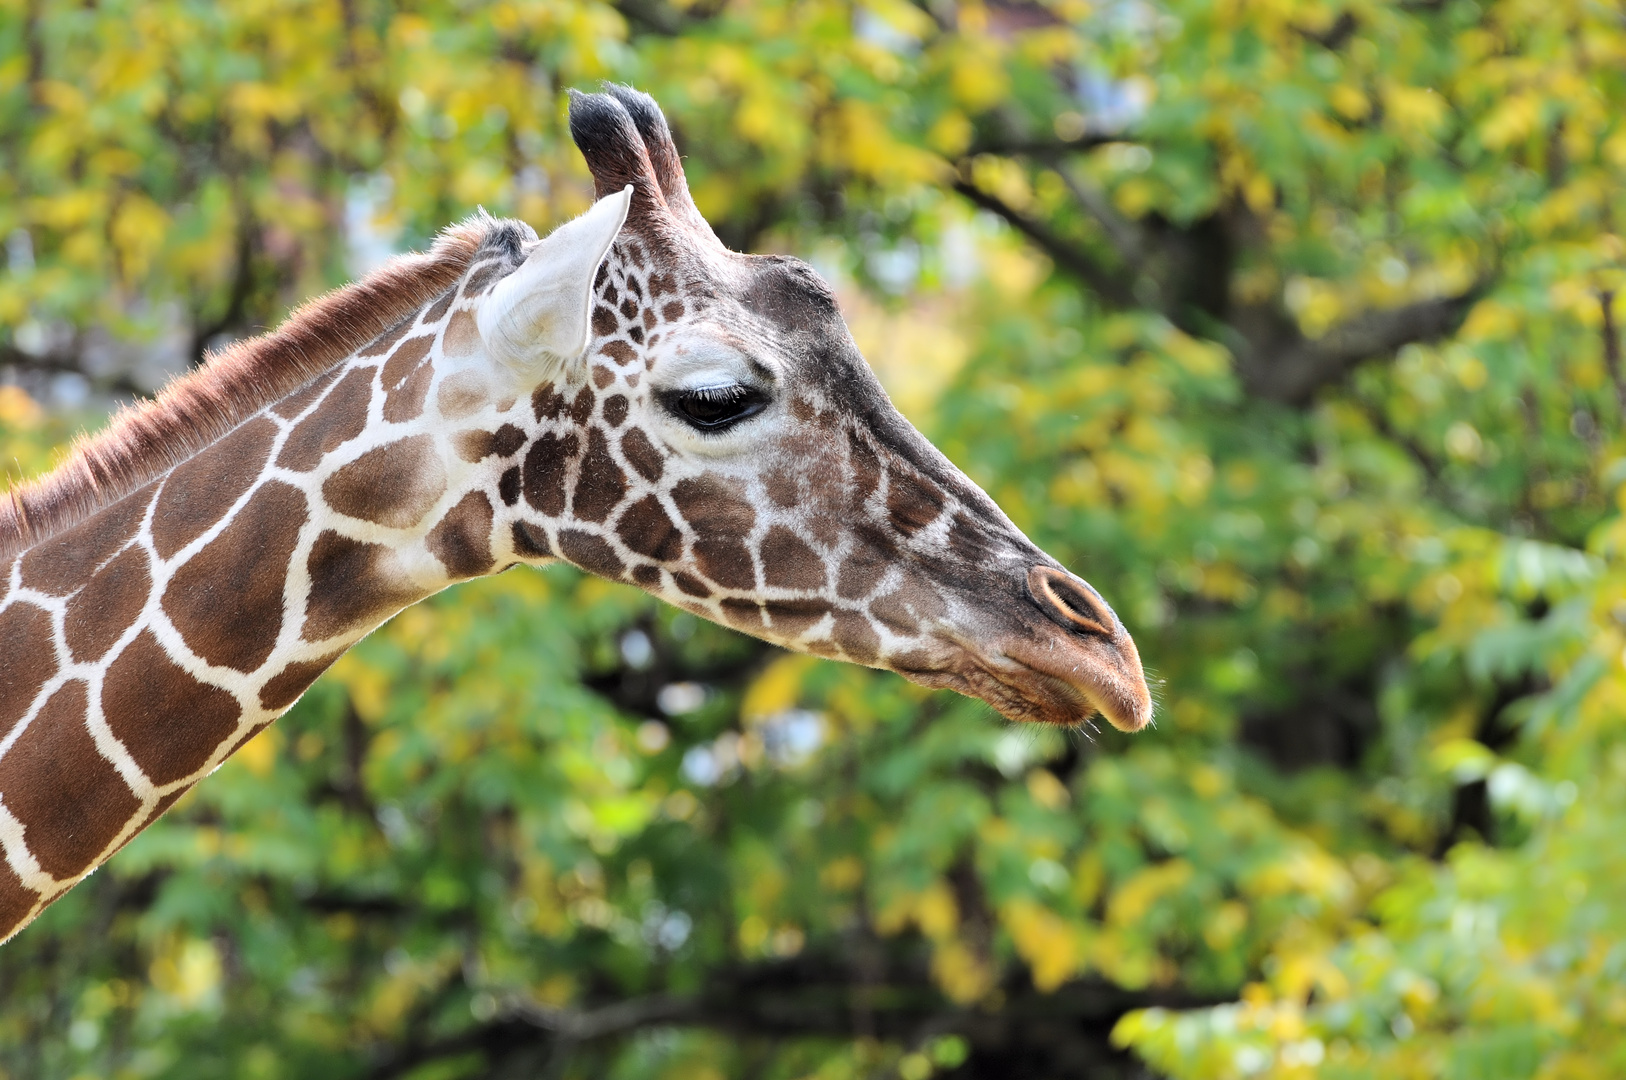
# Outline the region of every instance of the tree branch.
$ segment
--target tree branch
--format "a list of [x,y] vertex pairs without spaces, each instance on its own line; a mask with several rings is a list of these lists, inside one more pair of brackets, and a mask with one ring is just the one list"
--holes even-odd
[[1396,308],[1364,313],[1341,324],[1319,339],[1307,339],[1292,322],[1273,307],[1241,310],[1231,322],[1244,340],[1237,356],[1239,374],[1250,395],[1295,406],[1305,406],[1319,389],[1343,379],[1351,369],[1366,359],[1391,354],[1406,344],[1435,340],[1454,332],[1489,284],[1481,280],[1462,294],[1423,300]]
[[1619,333],[1614,316],[1615,291],[1606,289],[1598,291],[1602,320],[1601,331],[1605,365],[1616,392],[1617,400],[1621,408],[1622,415],[1626,417],[1626,377],[1622,370],[1622,353]]
[[[1033,989],[1024,974],[1008,980],[1001,1006],[962,1006],[945,999],[932,982],[923,950],[866,938],[828,955],[811,955],[720,972],[694,995],[653,994],[586,1009],[564,1009],[515,996],[502,1003],[496,1016],[481,1025],[438,1042],[415,1045],[374,1069],[373,1080],[388,1080],[429,1061],[474,1050],[486,1052],[490,1068],[506,1055],[569,1054],[579,1045],[626,1036],[651,1027],[674,1026],[704,1028],[757,1039],[874,1037],[913,1044],[933,1034],[956,1033],[968,1040],[972,1055],[961,1075],[971,1080],[1020,1074],[1097,1080],[1128,1074],[1127,1059],[1110,1044],[1109,1033],[1120,1017],[1132,1009],[1155,1006],[1182,1008],[1216,1003],[1216,999],[1174,990],[1127,991],[1098,978],[1076,982],[1044,995]],[[837,954],[868,944],[878,962],[872,978],[855,984],[850,957]],[[1032,1064],[1032,1068],[1011,1068],[1017,1062]],[[862,1015],[865,1031],[855,1030]]]
[[976,205],[997,215],[1026,236],[1063,270],[1080,280],[1109,304],[1119,307],[1131,306],[1135,300],[1121,273],[1116,273],[1101,265],[1086,253],[1058,236],[1044,224],[1021,213],[997,197],[984,191],[965,178],[957,178],[953,183],[954,190]]
[[1126,219],[1116,211],[1100,191],[1082,182],[1067,168],[1056,166],[1053,171],[1060,177],[1080,207],[1098,222],[1120,257],[1130,266],[1138,266],[1145,254],[1146,239],[1136,224]]
[[1085,152],[1102,146],[1119,143],[1135,143],[1140,141],[1123,132],[1087,131],[1076,139],[1065,140],[1057,137],[1037,137],[1004,132],[979,134],[965,152],[966,158],[986,154],[1005,156],[1024,156],[1049,163],[1071,154]]
[[679,36],[692,23],[702,21],[707,13],[703,11],[681,10],[662,0],[614,0],[612,7],[630,24],[638,29],[664,37]]

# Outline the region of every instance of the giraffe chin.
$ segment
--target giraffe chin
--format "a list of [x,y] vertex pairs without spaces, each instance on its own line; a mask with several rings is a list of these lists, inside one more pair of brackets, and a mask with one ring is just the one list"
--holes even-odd
[[1081,642],[1071,637],[1056,641],[1053,649],[1048,643],[1022,642],[1004,652],[1010,667],[997,668],[1001,682],[1025,699],[1035,703],[1035,714],[1024,719],[1075,727],[1097,712],[1119,731],[1136,732],[1152,722],[1153,703],[1133,641],[1121,628],[1112,640],[1097,638]]
[[1099,637],[1081,640],[1073,635],[1008,641],[988,654],[965,643],[950,643],[951,653],[928,668],[896,669],[912,681],[935,688],[946,688],[983,700],[1011,721],[1072,728],[1081,726],[1098,714],[1119,731],[1136,732],[1151,722],[1154,706],[1132,638],[1120,628],[1111,639]]

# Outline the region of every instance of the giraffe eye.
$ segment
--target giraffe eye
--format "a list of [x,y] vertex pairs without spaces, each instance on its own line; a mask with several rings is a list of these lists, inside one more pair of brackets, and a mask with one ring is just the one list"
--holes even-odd
[[708,431],[722,430],[761,411],[768,403],[767,394],[753,388],[737,384],[724,385],[669,391],[660,396],[668,409],[696,428]]

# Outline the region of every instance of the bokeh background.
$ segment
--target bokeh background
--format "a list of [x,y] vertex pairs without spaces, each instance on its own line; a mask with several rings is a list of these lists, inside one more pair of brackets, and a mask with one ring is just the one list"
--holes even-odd
[[0,449],[8,483],[48,470],[73,432],[317,294],[481,207],[547,228],[587,207],[591,185],[564,126],[564,88],[621,80],[652,92],[671,116],[700,208],[734,248],[801,254],[837,284],[852,331],[905,412],[1046,548],[1098,585],[1139,640],[1162,701],[1155,731],[1015,729],[978,703],[772,649],[564,568],[463,585],[400,615],[336,666],[297,707],[0,953],[0,1074],[10,1078],[609,1078],[621,1080],[1231,1077],[1589,1078],[1626,1075],[1626,543],[1619,217],[1626,208],[1626,19],[1604,0],[455,0],[3,0],[0,14]]

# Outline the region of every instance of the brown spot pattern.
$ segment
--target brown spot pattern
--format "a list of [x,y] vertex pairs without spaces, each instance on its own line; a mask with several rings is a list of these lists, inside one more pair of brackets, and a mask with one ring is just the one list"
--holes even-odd
[[366,626],[420,598],[420,590],[389,572],[391,549],[379,544],[356,541],[330,530],[322,532],[313,545],[308,561],[311,589],[301,635],[306,641],[317,641]]
[[452,441],[456,452],[463,461],[470,463],[477,463],[493,453],[495,439],[492,433],[477,429],[461,431],[455,434]]
[[585,387],[580,390],[571,403],[569,412],[572,422],[578,426],[585,425],[591,416],[596,399],[591,389]]
[[463,293],[465,297],[473,297],[484,291],[496,278],[501,267],[499,263],[493,262],[484,265],[472,273],[464,287]]
[[404,383],[394,390],[386,389],[385,399],[381,410],[383,419],[391,423],[403,423],[414,419],[422,413],[425,400],[433,375],[433,367],[426,362],[414,370]]
[[435,453],[432,435],[419,434],[369,451],[338,470],[323,483],[322,493],[325,501],[334,509],[349,516],[394,528],[409,528],[422,520],[446,490],[445,468]]
[[598,536],[578,530],[564,529],[559,533],[559,547],[561,555],[567,560],[587,571],[609,579],[619,579],[625,571],[625,566],[609,543]]
[[[140,832],[155,822],[195,785],[187,784],[158,798],[153,808],[130,835],[123,840],[115,850],[120,850]],[[227,757],[248,740],[246,735],[228,753]],[[264,725],[260,725],[255,731],[262,730]]]
[[615,340],[606,343],[601,347],[600,352],[611,359],[618,365],[626,365],[631,363],[637,355],[630,345],[622,341]]
[[724,619],[731,625],[743,631],[751,633],[759,633],[764,627],[762,610],[755,601],[725,597],[720,603]]
[[28,917],[41,895],[26,887],[19,876],[11,869],[4,859],[0,857],[0,938],[7,935]]
[[295,391],[276,404],[271,411],[285,419],[292,420],[299,416],[312,403],[335,382],[342,370],[339,366],[317,377],[300,389]]
[[436,324],[443,318],[455,298],[456,289],[448,291],[422,314],[420,321],[426,325]]
[[801,501],[799,480],[796,475],[785,470],[773,469],[764,474],[763,479],[764,485],[771,500],[779,507],[789,509],[798,505]]
[[846,600],[857,600],[869,595],[879,583],[885,574],[888,564],[874,552],[861,547],[844,561],[837,579],[837,595]]
[[51,635],[51,619],[45,610],[27,603],[15,602],[0,612],[0,657],[6,658],[0,664],[0,738],[4,738],[31,705],[40,688],[58,669],[53,649],[40,647],[42,642],[49,642]]
[[891,522],[902,534],[912,535],[936,520],[944,508],[945,498],[935,485],[923,477],[894,470],[891,474],[886,501]]
[[638,428],[631,428],[622,435],[621,442],[622,454],[629,464],[646,480],[653,483],[659,480],[663,472],[663,461],[660,454],[642,430]]
[[102,685],[102,706],[113,734],[125,745],[134,761],[155,784],[164,785],[187,777],[198,771],[235,728],[240,712],[236,699],[226,691],[198,680],[170,660],[151,631],[143,631],[112,663]]
[[359,357],[372,357],[386,355],[402,337],[411,329],[414,319],[406,318],[381,334],[371,343],[358,352]]
[[221,535],[178,569],[165,590],[162,606],[189,647],[208,663],[250,673],[268,660],[282,626],[287,569],[308,514],[305,497],[299,489],[277,480],[265,483]]
[[813,599],[792,599],[788,600],[767,600],[764,605],[772,621],[775,632],[791,638],[798,637],[818,623],[830,609],[825,601]]
[[929,587],[917,582],[909,582],[899,589],[872,602],[869,609],[872,616],[899,635],[908,636],[920,632],[922,620],[940,617],[946,610],[942,601]]
[[510,457],[524,445],[525,435],[521,429],[511,423],[505,423],[494,433],[492,448],[494,453],[501,458]]
[[453,420],[461,419],[477,411],[488,400],[488,387],[486,381],[476,372],[460,372],[452,375],[443,380],[436,394],[437,409],[443,417]]
[[101,657],[132,624],[144,605],[151,585],[147,553],[142,548],[132,547],[101,568],[66,605],[64,628],[66,641],[75,659],[85,661]]
[[708,577],[722,587],[738,589],[752,589],[756,585],[754,569],[749,551],[745,544],[739,540],[725,537],[717,538],[708,537],[703,534],[694,543],[695,558],[701,571]]
[[284,444],[277,462],[281,467],[302,472],[314,469],[324,457],[361,434],[367,422],[375,368],[354,369],[344,377],[320,407],[295,427]]
[[849,465],[851,469],[850,497],[855,507],[862,504],[879,486],[881,474],[880,462],[873,448],[855,431],[848,429],[849,451]]
[[626,495],[627,488],[625,475],[611,453],[602,429],[596,426],[589,430],[587,452],[583,459],[574,491],[572,510],[574,517],[580,520],[597,523],[603,522]]
[[958,514],[949,529],[949,546],[952,551],[963,559],[976,565],[983,565],[994,556],[995,549],[988,535],[975,521],[964,514]]
[[784,526],[773,526],[762,541],[760,551],[766,585],[794,589],[823,589],[828,581],[822,558],[805,542]]
[[626,417],[628,410],[628,400],[624,395],[616,394],[608,397],[602,407],[602,413],[606,424],[612,428],[619,427]]
[[473,577],[489,571],[494,564],[490,548],[490,538],[494,517],[493,507],[484,492],[472,491],[463,497],[431,530],[426,539],[427,548],[447,569],[451,576],[459,578]]
[[453,315],[445,330],[442,342],[443,353],[449,357],[458,358],[474,355],[479,348],[481,343],[475,318],[471,310],[463,309]]
[[544,558],[553,557],[557,554],[552,550],[551,543],[544,530],[528,522],[516,521],[511,526],[511,539],[514,552],[524,558]]
[[673,571],[674,584],[683,592],[691,596],[706,598],[712,596],[712,590],[707,584],[695,576],[684,571]]
[[263,473],[277,429],[274,423],[263,417],[244,424],[211,447],[176,468],[164,482],[158,496],[151,529],[154,547],[161,558],[168,559],[215,524]]
[[550,383],[537,388],[533,393],[531,399],[534,415],[538,421],[557,419],[563,412],[566,406],[565,400]]
[[402,388],[418,368],[423,365],[434,342],[433,334],[425,334],[407,340],[398,347],[386,362],[382,370],[382,385],[387,393]]
[[698,568],[714,582],[726,588],[749,589],[756,586],[754,566],[744,539],[750,532],[755,522],[755,511],[751,504],[711,478],[686,478],[674,486],[672,496],[678,510],[698,538],[693,547]]
[[0,799],[24,827],[24,840],[44,871],[59,879],[71,878],[84,871],[113,840],[141,805],[113,766],[99,752],[85,724],[89,693],[84,682],[72,681],[57,690],[0,762]]
[[835,611],[832,638],[852,660],[862,664],[872,663],[879,654],[880,639],[865,616],[858,612],[846,611]]
[[523,488],[527,503],[533,508],[547,516],[556,517],[563,513],[565,506],[565,483],[569,467],[579,451],[579,440],[573,432],[561,437],[548,432],[534,442],[525,458],[523,478]]
[[654,495],[648,495],[632,504],[622,515],[617,525],[617,534],[630,550],[663,562],[674,562],[681,558],[683,550],[683,536]]
[[260,703],[266,710],[279,711],[289,708],[342,653],[336,652],[313,661],[299,661],[288,664],[283,670],[266,682],[259,692]]
[[23,554],[21,561],[22,580],[25,585],[56,596],[67,595],[82,585],[95,568],[113,555],[134,536],[157,488],[156,482],[135,492],[56,537],[38,544]]
[[522,472],[519,466],[511,466],[501,474],[498,484],[498,494],[505,506],[512,506],[517,502],[521,492]]

